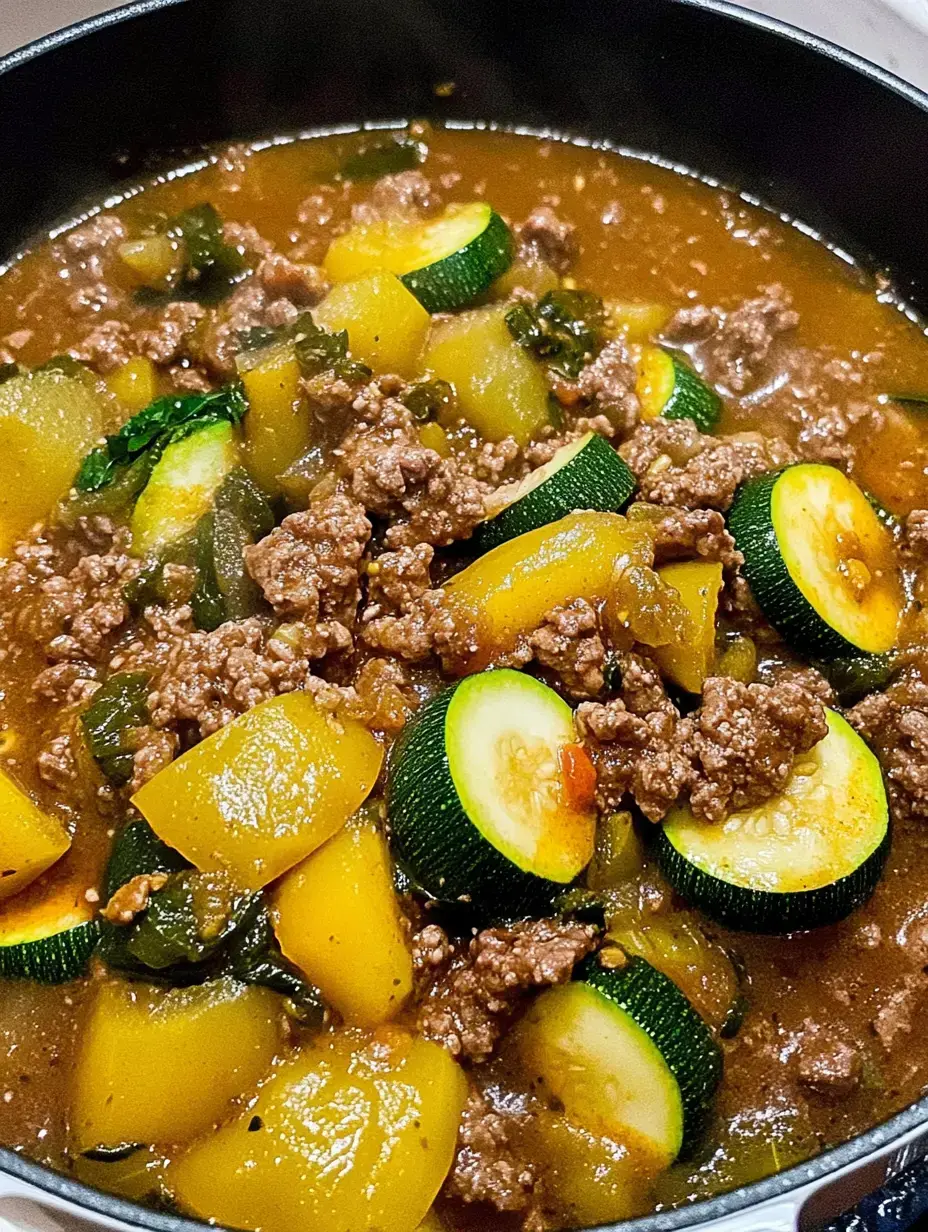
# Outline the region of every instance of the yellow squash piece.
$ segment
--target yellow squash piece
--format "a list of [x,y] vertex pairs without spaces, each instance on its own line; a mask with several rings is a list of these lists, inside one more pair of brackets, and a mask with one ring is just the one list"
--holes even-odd
[[631,1218],[651,1210],[653,1183],[664,1167],[664,1161],[651,1151],[642,1139],[634,1143],[618,1141],[575,1124],[561,1114],[542,1109],[526,1120],[524,1142],[530,1158],[538,1158],[545,1166],[545,1196],[555,1210],[559,1225],[574,1228],[588,1227]]
[[9,898],[20,891],[58,860],[70,847],[71,839],[59,821],[45,813],[18,787],[6,773],[0,770],[0,876],[0,901]]
[[215,493],[227,475],[238,463],[238,448],[232,424],[220,422],[200,430],[168,446],[155,466],[147,483],[136,503],[131,520],[132,553],[140,558],[151,555],[193,531],[200,518],[211,508]]
[[166,990],[110,980],[97,987],[74,1066],[71,1135],[77,1152],[100,1146],[184,1142],[209,1129],[228,1113],[232,1100],[249,1095],[270,1067],[279,1045],[279,1012],[275,994],[266,989],[224,980],[189,988]]
[[713,673],[715,658],[716,616],[722,583],[722,564],[715,562],[692,561],[669,564],[658,569],[660,579],[677,591],[690,617],[690,627],[681,641],[651,649],[651,654],[663,674],[680,687],[691,693],[701,692],[705,679]]
[[317,706],[310,695],[296,691],[259,704],[199,744],[157,774],[135,794],[132,801],[160,837],[203,871],[223,868],[243,887],[257,889],[281,875],[332,836],[366,799],[379,774],[384,750],[364,726],[352,720],[336,721]]
[[127,411],[134,414],[148,405],[157,396],[157,375],[152,361],[144,356],[136,356],[130,358],[111,373],[107,378],[107,384],[111,392]]
[[606,596],[615,567],[622,558],[635,558],[648,534],[619,514],[590,511],[575,513],[500,545],[454,576],[443,588],[453,609],[463,621],[472,621],[476,627],[477,651],[465,670],[476,671],[515,647],[520,637],[538,627],[549,610],[581,596],[594,603]]
[[434,328],[422,364],[428,373],[453,385],[457,396],[457,411],[485,440],[498,441],[511,435],[523,446],[548,422],[548,389],[540,368],[511,335],[505,321],[506,305],[464,312]]
[[412,990],[412,959],[401,925],[386,842],[373,823],[356,818],[283,878],[275,890],[272,907],[275,932],[284,954],[299,967],[350,1025],[375,1026],[394,1016]]
[[0,554],[7,554],[13,543],[37,521],[46,518],[56,503],[68,493],[85,454],[95,445],[103,429],[103,402],[88,380],[49,371],[15,376],[0,385]]
[[463,1072],[442,1047],[394,1027],[382,1027],[374,1036],[348,1031],[315,1040],[275,1072],[251,1107],[237,1120],[192,1147],[169,1168],[170,1187],[180,1204],[192,1213],[230,1227],[275,1232],[413,1232],[426,1215],[451,1166],[467,1085]]
[[394,273],[381,269],[360,279],[337,284],[312,314],[316,323],[331,332],[347,331],[351,356],[378,372],[409,376],[414,373],[430,327],[430,315]]
[[280,491],[279,476],[310,447],[312,436],[312,423],[306,406],[300,403],[300,370],[292,342],[284,341],[255,354],[246,353],[238,357],[237,366],[250,405],[244,420],[246,465],[257,483],[270,495]]

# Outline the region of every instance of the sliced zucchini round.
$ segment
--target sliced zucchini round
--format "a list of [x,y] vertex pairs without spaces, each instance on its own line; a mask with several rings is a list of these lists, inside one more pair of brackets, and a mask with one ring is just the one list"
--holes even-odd
[[657,839],[658,856],[666,878],[682,897],[714,919],[732,928],[760,933],[785,934],[837,922],[866,901],[879,880],[891,842],[887,799],[879,762],[863,740],[836,711],[826,709],[828,733],[822,741],[798,763],[784,792],[764,804],[734,813],[721,824],[696,820],[687,806],[678,806],[666,819]]
[[709,1029],[674,983],[641,957],[626,957],[621,967],[605,967],[595,954],[578,967],[573,983],[544,992],[530,1009],[516,1030],[516,1046],[525,1069],[544,1098],[560,1101],[568,1118],[630,1146],[643,1144],[667,1166],[694,1142],[722,1073],[721,1053]]
[[485,201],[449,205],[439,217],[415,222],[382,221],[356,227],[332,241],[324,262],[327,273],[337,282],[359,277],[384,268],[395,274],[429,312],[444,312],[463,307],[482,295],[511,264],[513,252],[512,236],[505,221]]
[[667,419],[691,419],[702,432],[710,432],[718,423],[722,408],[720,398],[693,370],[684,360],[657,346],[644,345],[637,363],[636,393],[639,400],[642,419],[649,420],[661,417]]
[[386,796],[392,837],[399,859],[420,885],[437,899],[472,901],[491,910],[515,915],[551,901],[559,888],[575,879],[592,857],[596,814],[569,797],[561,750],[576,740],[571,709],[553,690],[534,678],[507,668],[470,675],[429,702],[409,724],[391,754]]
[[558,520],[570,513],[580,510],[619,512],[626,506],[637,486],[634,474],[614,449],[597,433],[591,432],[560,448],[549,461],[518,482],[506,485],[494,493],[494,514],[476,527],[473,541],[478,551],[484,552],[522,534]]
[[0,918],[0,978],[8,980],[28,980],[48,984],[64,983],[82,974],[98,939],[99,929],[94,907],[86,900],[83,887],[68,886],[18,909],[14,900],[7,904]]
[[799,463],[746,482],[738,492],[729,515],[729,528],[745,558],[744,573],[764,614],[790,645],[806,658],[830,659],[888,652],[895,643],[905,600],[891,535],[860,488],[837,468],[817,463]]

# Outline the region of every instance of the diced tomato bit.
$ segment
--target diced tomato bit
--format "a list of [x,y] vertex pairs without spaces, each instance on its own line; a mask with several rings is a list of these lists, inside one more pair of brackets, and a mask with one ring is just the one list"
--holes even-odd
[[559,748],[559,762],[567,799],[571,807],[577,810],[585,810],[591,807],[594,801],[597,781],[596,770],[589,756],[580,744],[568,744]]

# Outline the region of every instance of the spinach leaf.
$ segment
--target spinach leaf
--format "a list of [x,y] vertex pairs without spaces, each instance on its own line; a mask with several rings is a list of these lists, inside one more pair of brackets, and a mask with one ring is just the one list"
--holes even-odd
[[446,381],[439,379],[417,382],[409,388],[402,398],[403,403],[418,422],[426,422],[437,419],[443,411],[447,416],[451,414],[455,403],[455,395],[453,387]]
[[145,672],[131,672],[114,674],[95,695],[89,707],[81,714],[80,719],[86,741],[92,755],[109,781],[120,787],[129,782],[133,769],[133,750],[127,746],[127,734],[130,729],[145,725],[149,720],[147,701],[150,680]]
[[200,963],[214,955],[238,926],[249,900],[248,894],[235,888],[228,877],[220,873],[207,873],[190,870],[170,875],[164,887],[152,894],[146,911],[132,923],[127,948],[130,955],[147,968],[157,971],[180,964]]
[[211,203],[203,203],[184,211],[169,220],[165,229],[168,236],[181,242],[186,258],[184,274],[172,294],[175,299],[193,299],[205,304],[216,303],[228,294],[247,268],[247,263],[240,250],[224,241],[222,218]]
[[507,311],[505,319],[510,332],[517,342],[545,363],[557,374],[567,379],[575,379],[585,364],[594,356],[601,346],[604,314],[602,301],[596,296],[584,291],[563,289],[550,291],[535,304],[519,304]]
[[331,370],[336,377],[351,382],[366,381],[371,375],[371,368],[350,358],[348,332],[343,330],[333,334],[317,325],[309,312],[303,312],[292,323],[275,328],[260,326],[240,331],[239,336],[247,366],[253,366],[261,361],[261,352],[269,346],[285,341],[292,341],[297,359],[303,376],[312,377]]
[[345,160],[338,174],[339,178],[352,181],[378,178],[414,168],[423,162],[428,150],[423,143],[406,138],[393,138],[364,146]]
[[305,979],[295,966],[283,957],[276,939],[264,895],[258,892],[253,898],[243,915],[240,926],[229,946],[227,958],[230,972],[243,982],[268,987],[286,997],[292,1002],[302,1021],[320,1025],[324,1014],[324,1006],[319,990]]
[[199,629],[211,630],[228,620],[240,620],[257,613],[263,606],[262,594],[245,567],[244,548],[270,532],[275,523],[274,513],[265,496],[243,469],[237,468],[226,477],[216,495],[213,508],[197,525],[195,562],[198,580],[191,602],[194,619]]
[[15,362],[5,362],[0,365],[0,384],[20,374],[21,370],[19,365]]
[[105,445],[94,450],[85,457],[75,481],[78,492],[94,492],[112,483],[123,467],[127,467],[141,455],[149,451],[155,462],[167,445],[213,423],[227,421],[238,424],[249,407],[241,384],[234,383],[208,393],[161,397],[155,400],[134,416],[115,434],[107,437]]

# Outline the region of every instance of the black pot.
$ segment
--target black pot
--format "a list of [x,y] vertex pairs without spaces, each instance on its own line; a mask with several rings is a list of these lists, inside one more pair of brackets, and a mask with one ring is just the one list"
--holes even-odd
[[[716,0],[260,0],[146,0],[37,42],[0,62],[0,253],[10,257],[33,235],[92,199],[204,143],[320,128],[350,122],[423,116],[557,129],[656,154],[756,195],[765,204],[801,220],[868,264],[888,270],[904,299],[928,312],[928,97],[888,74],[819,40]],[[784,1173],[698,1205],[633,1221],[638,1232],[667,1232],[736,1216],[730,1225],[783,1229],[820,1224],[928,1150],[928,1100],[921,1100],[885,1124]],[[16,1218],[10,1203],[37,1201],[106,1226],[189,1232],[204,1225],[145,1209],[80,1185],[5,1150],[0,1150],[1,1211]],[[434,84],[455,81],[451,97],[438,98]]]

